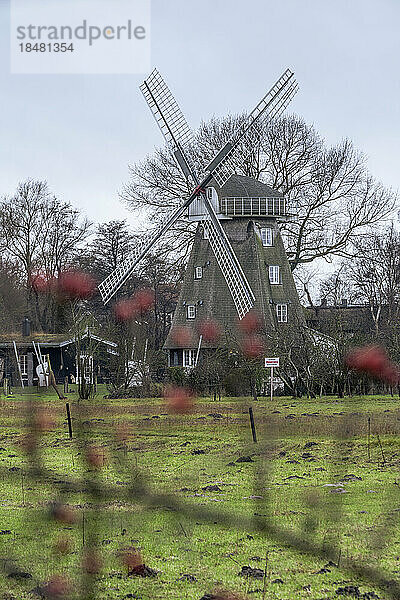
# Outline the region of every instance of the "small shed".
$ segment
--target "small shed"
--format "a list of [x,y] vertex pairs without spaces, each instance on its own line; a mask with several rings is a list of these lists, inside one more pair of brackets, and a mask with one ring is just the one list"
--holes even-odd
[[[37,368],[40,362],[38,353],[44,356],[48,355],[52,370],[58,383],[63,383],[67,377],[69,382],[75,381],[77,374],[77,339],[70,333],[62,334],[31,332],[26,319],[20,332],[0,334],[0,380],[4,377],[8,378],[13,386],[21,385],[21,377],[25,386],[33,386],[38,384]],[[91,353],[90,360],[85,362],[91,365],[91,373],[87,376],[92,377],[96,376],[98,383],[107,382],[109,375],[109,365],[111,356],[117,354],[117,343],[101,337],[88,328],[80,337],[80,359],[89,357],[87,353]]]

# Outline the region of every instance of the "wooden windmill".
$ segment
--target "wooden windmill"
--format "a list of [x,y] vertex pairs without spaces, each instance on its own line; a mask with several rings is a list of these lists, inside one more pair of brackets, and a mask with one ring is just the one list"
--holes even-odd
[[[179,325],[190,325],[195,332],[195,322],[208,317],[218,320],[222,327],[233,326],[234,320],[241,319],[255,307],[263,315],[266,326],[275,327],[277,322],[286,322],[291,312],[301,313],[301,309],[277,223],[286,216],[285,200],[280,193],[253,179],[234,174],[247,157],[246,143],[261,118],[271,119],[281,114],[298,90],[298,85],[291,70],[286,70],[248,116],[243,124],[204,170],[205,175],[199,178],[186,149],[193,141],[193,135],[171,92],[158,71],[154,70],[141,86],[142,92],[184,176],[193,186],[193,191],[177,208],[168,213],[157,228],[142,238],[132,255],[117,267],[98,287],[106,304],[127,280],[138,264],[167,230],[186,213],[191,220],[199,222],[184,281],[174,318],[172,330]],[[194,335],[188,348],[177,348],[172,336],[168,337],[164,348],[170,351],[170,365],[193,366],[199,343],[198,336]]]

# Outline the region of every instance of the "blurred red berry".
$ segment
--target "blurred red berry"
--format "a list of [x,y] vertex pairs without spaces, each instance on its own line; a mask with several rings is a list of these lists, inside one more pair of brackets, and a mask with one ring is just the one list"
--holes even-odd
[[72,541],[70,537],[66,536],[59,536],[54,545],[54,550],[57,554],[64,555],[68,554],[72,549]]
[[389,361],[388,357],[384,349],[378,346],[367,346],[365,347],[357,348],[348,353],[345,359],[345,362],[348,367],[362,373],[365,373],[371,376],[393,384],[397,383],[399,380],[399,372],[397,367]]
[[132,319],[136,316],[135,307],[131,299],[127,299],[117,302],[114,306],[114,312],[116,320],[122,322],[128,321]]
[[198,328],[199,335],[202,335],[204,342],[217,342],[221,335],[221,329],[218,323],[212,319],[209,318],[199,323]]
[[194,406],[193,401],[193,393],[187,388],[169,385],[165,388],[164,393],[164,397],[167,403],[168,411],[178,414],[186,414],[192,411]]
[[41,274],[39,274],[31,276],[30,280],[30,284],[33,290],[37,292],[38,293],[45,293],[48,291],[49,287],[49,282],[45,275]]
[[135,568],[144,564],[140,551],[133,547],[129,547],[119,552],[119,556],[123,565],[127,567],[129,571],[133,570]]
[[245,600],[245,596],[224,590],[218,590],[218,589],[214,591],[212,596],[213,600]]
[[382,374],[382,379],[387,383],[390,385],[398,385],[400,381],[400,373],[399,369],[396,365],[392,364],[389,364],[384,370]]
[[114,306],[114,313],[117,320],[121,322],[128,321],[134,318],[142,315],[151,309],[154,304],[154,292],[149,289],[141,289],[134,293],[132,297],[117,302]]
[[263,357],[264,351],[264,344],[263,340],[260,336],[256,335],[250,335],[245,337],[242,343],[242,350],[244,355],[248,358],[254,359]]
[[121,442],[125,442],[130,438],[132,434],[130,425],[125,423],[121,424],[120,424],[115,427],[115,436],[117,440]]
[[93,575],[98,574],[102,567],[102,562],[100,557],[97,552],[93,549],[89,549],[85,551],[82,561],[82,567],[85,572]]
[[46,599],[47,598],[50,600],[62,600],[67,597],[70,592],[70,587],[67,579],[62,576],[55,575],[46,583],[43,589],[44,594]]
[[388,358],[386,353],[383,348],[376,346],[365,346],[367,347],[357,348],[353,350],[347,355],[346,360],[348,366],[355,369],[373,373],[380,373],[385,368],[388,363]]
[[33,426],[34,430],[41,432],[49,430],[55,428],[55,418],[53,412],[48,409],[39,409],[35,415],[33,419]]
[[255,333],[260,331],[262,327],[262,319],[259,313],[255,309],[251,309],[238,323],[239,328],[243,333],[247,335]]
[[134,293],[132,300],[135,310],[138,314],[147,312],[154,306],[155,296],[153,291],[149,289],[141,289]]
[[74,524],[76,521],[76,513],[72,508],[67,505],[62,504],[57,502],[52,504],[51,509],[51,514],[54,519],[59,522],[65,524]]
[[58,292],[61,299],[68,299],[72,300],[76,299],[85,300],[91,298],[95,290],[96,286],[94,279],[89,275],[80,271],[69,270],[61,273],[58,279]]
[[173,341],[177,346],[182,348],[184,347],[188,347],[192,344],[193,338],[193,333],[191,329],[187,327],[174,327],[171,332],[171,337]]
[[37,294],[54,293],[57,291],[58,281],[55,277],[46,275],[42,273],[34,275],[30,276],[30,286]]
[[22,435],[19,440],[19,442],[24,451],[28,454],[32,454],[36,451],[37,447],[37,435],[35,431],[34,433],[30,434]]
[[106,461],[106,457],[103,449],[93,446],[89,446],[86,451],[86,459],[89,465],[94,468],[98,469],[104,466]]

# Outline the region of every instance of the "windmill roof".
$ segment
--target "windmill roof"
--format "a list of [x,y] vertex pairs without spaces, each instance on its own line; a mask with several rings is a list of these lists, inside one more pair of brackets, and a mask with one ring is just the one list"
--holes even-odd
[[[252,219],[228,220],[223,222],[223,226],[255,295],[255,308],[264,318],[266,331],[272,332],[275,328],[276,305],[290,303],[291,324],[303,323],[304,317],[277,223],[272,219],[261,217],[254,223]],[[185,343],[185,349],[197,349],[199,342],[199,324],[210,319],[219,325],[223,334],[220,343],[230,343],[241,336],[237,329],[238,317],[233,299],[208,240],[204,239],[202,225],[199,223],[178,302],[174,315],[172,326],[163,348],[169,350],[182,349]],[[274,228],[275,234],[274,246],[263,247],[257,228],[260,223]],[[269,265],[277,265],[281,266],[282,285],[270,285],[268,269]],[[195,319],[187,320],[187,305],[195,306]],[[215,348],[219,343],[202,340],[202,349]],[[199,280],[194,278],[195,266],[203,266],[202,276]],[[185,332],[187,340],[180,342],[181,331]]]
[[219,188],[219,192],[222,197],[246,197],[255,198],[274,197],[283,198],[283,194],[264,183],[253,178],[241,175],[233,175],[224,185],[221,189],[216,185],[217,188]]

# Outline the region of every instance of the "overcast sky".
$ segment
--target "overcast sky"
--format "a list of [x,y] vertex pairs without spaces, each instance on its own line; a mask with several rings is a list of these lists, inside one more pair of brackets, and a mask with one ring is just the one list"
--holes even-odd
[[[192,127],[197,127],[202,119],[252,108],[287,66],[295,72],[301,88],[290,109],[307,119],[332,144],[347,136],[368,155],[371,172],[388,186],[399,188],[399,122],[400,0],[152,0],[152,64],[163,73]],[[125,217],[134,222],[118,199],[118,190],[128,178],[128,164],[141,159],[161,143],[161,136],[138,88],[145,75],[11,75],[9,65],[9,0],[0,0],[0,195],[12,193],[19,181],[28,178],[46,179],[55,194],[79,207],[94,221]],[[72,2],[76,0],[53,0],[59,3]]]

